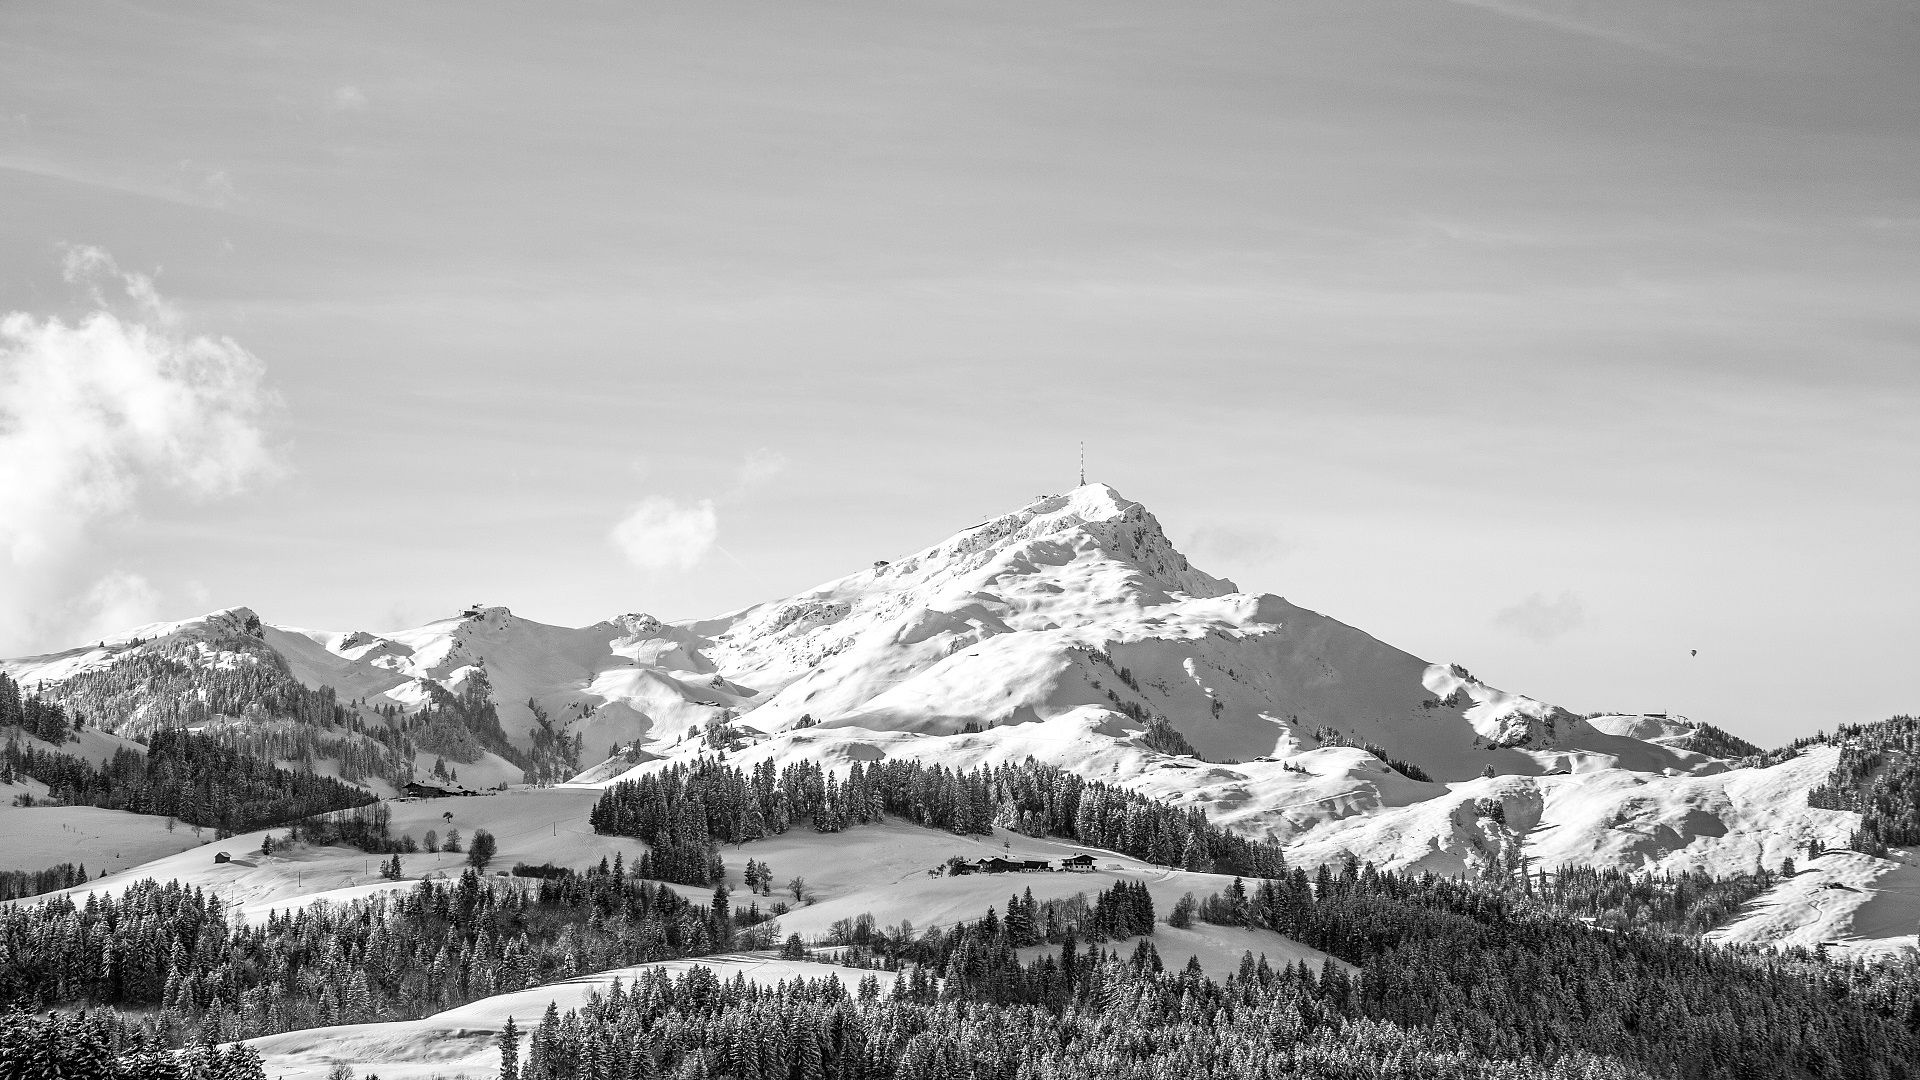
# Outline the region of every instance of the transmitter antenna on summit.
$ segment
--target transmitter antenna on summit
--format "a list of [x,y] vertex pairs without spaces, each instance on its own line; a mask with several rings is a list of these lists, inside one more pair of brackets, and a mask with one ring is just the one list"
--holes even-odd
[[1086,486],[1085,460],[1085,444],[1083,439],[1079,444],[1080,454],[1080,467],[1079,486]]

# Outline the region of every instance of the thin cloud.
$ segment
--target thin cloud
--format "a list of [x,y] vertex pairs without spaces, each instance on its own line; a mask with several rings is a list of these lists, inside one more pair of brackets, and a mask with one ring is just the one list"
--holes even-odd
[[102,532],[136,519],[143,507],[170,500],[197,502],[233,496],[282,470],[266,439],[263,420],[276,404],[260,360],[228,337],[193,333],[145,275],[122,272],[101,249],[80,246],[67,252],[64,269],[67,279],[95,308],[75,323],[18,311],[0,317],[0,593],[12,600],[0,614],[0,639],[13,646],[67,644],[59,636],[93,628],[104,618],[146,613],[155,595],[152,585],[122,570],[88,582],[90,542]]
[[635,505],[613,528],[609,540],[634,566],[646,571],[688,570],[701,561],[715,545],[718,537],[718,517],[712,499],[704,499],[692,504],[681,504],[662,497],[650,497]]
[[333,110],[340,112],[354,112],[366,110],[369,104],[368,96],[358,87],[350,84],[337,87],[333,92],[331,99]]
[[1494,625],[1537,643],[1547,644],[1585,624],[1585,607],[1572,591],[1563,591],[1559,596],[1551,599],[1540,593],[1531,594],[1517,604],[1501,610],[1493,618]]
[[194,203],[224,209],[235,199],[236,187],[232,177],[225,168],[182,158],[176,165],[176,186]]
[[[151,183],[120,176],[109,176],[42,159],[0,156],[0,171],[14,172],[157,201],[201,209],[226,210],[226,203],[218,190],[207,190],[204,185],[209,176],[191,177],[179,172],[172,183]],[[230,199],[231,190],[224,193]]]
[[1456,4],[1493,13],[1577,36],[1600,40],[1672,59],[1692,61],[1698,58],[1666,42],[1656,41],[1594,21],[1568,9],[1568,4],[1533,4],[1510,0],[1451,0]]
[[1222,525],[1209,525],[1197,530],[1189,543],[1190,553],[1201,558],[1215,558],[1235,563],[1252,564],[1268,563],[1279,559],[1295,550],[1295,545],[1269,530]]
[[785,473],[789,467],[789,460],[783,453],[763,447],[749,452],[735,471],[734,495],[742,494],[772,481]]
[[215,169],[208,173],[200,182],[200,189],[218,205],[224,206],[235,197],[236,189],[229,173],[223,169]]

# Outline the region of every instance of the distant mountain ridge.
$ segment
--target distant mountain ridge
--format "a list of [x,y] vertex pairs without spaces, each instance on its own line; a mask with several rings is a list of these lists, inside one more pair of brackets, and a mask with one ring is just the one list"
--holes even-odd
[[247,607],[141,627],[91,648],[3,662],[23,681],[54,683],[158,650],[211,667],[236,664],[270,649],[304,685],[331,688],[340,699],[416,709],[428,699],[423,680],[455,692],[483,673],[510,736],[520,738],[535,703],[592,746],[672,744],[728,709],[765,737],[808,720],[827,727],[859,726],[932,735],[1045,718],[1085,705],[1164,719],[1206,757],[1246,759],[1347,742],[1379,746],[1435,776],[1460,780],[1494,763],[1497,771],[1544,771],[1588,756],[1626,753],[1663,767],[1697,768],[1704,764],[1650,744],[1622,743],[1559,708],[1488,687],[1459,668],[1429,664],[1279,597],[1251,595],[1190,565],[1146,508],[1099,484],[1043,499],[923,550],[798,594],[710,619],[671,624],[633,613],[577,629],[543,625],[491,606],[401,632],[315,631],[265,624]]
[[[486,701],[517,757],[595,785],[722,749],[741,765],[806,759],[829,765],[909,756],[964,767],[1032,758],[1205,811],[1218,822],[1283,842],[1305,862],[1361,858],[1388,866],[1488,873],[1524,861],[1747,870],[1817,838],[1842,843],[1859,816],[1805,806],[1803,761],[1752,771],[1689,747],[1732,748],[1671,717],[1623,715],[1590,718],[1480,681],[1461,665],[1428,662],[1276,595],[1248,593],[1191,565],[1147,508],[1095,483],[975,525],[931,546],[795,594],[710,618],[671,623],[633,612],[576,629],[542,624],[490,606],[400,632],[318,631],[269,624],[245,607],[140,628],[90,647],[0,663],[14,678],[59,696],[61,684],[156,651],[214,670],[244,663],[278,663],[303,686],[329,689],[359,726],[402,725],[451,697]],[[466,781],[520,780],[524,771],[491,752],[455,764]]]

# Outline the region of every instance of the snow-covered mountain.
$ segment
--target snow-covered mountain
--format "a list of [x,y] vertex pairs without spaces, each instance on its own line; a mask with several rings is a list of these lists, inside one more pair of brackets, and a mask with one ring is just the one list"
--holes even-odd
[[1858,815],[1806,807],[1806,792],[1830,767],[1811,757],[1751,770],[1687,749],[1691,727],[1657,715],[1583,718],[1554,705],[1485,684],[1460,665],[1426,661],[1276,595],[1250,593],[1190,565],[1145,507],[1095,483],[965,529],[935,545],[797,594],[708,619],[674,623],[629,613],[581,628],[551,627],[490,606],[405,631],[314,631],[266,624],[244,607],[141,628],[85,648],[0,664],[23,684],[55,683],[159,651],[204,667],[275,661],[308,687],[330,687],[354,707],[418,710],[438,687],[459,695],[481,676],[510,738],[525,745],[537,710],[587,748],[578,784],[600,784],[721,747],[738,763],[811,759],[833,764],[906,756],[962,767],[1032,758],[1190,806],[1251,833],[1279,838],[1308,863],[1351,857],[1451,873],[1518,860],[1745,871],[1814,842],[1843,843]]

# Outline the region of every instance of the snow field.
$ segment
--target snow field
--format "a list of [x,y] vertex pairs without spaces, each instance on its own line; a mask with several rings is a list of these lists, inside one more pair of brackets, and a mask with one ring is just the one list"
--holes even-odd
[[1884,859],[1840,848],[1800,862],[1797,873],[1751,903],[1741,917],[1709,937],[1727,943],[1830,948],[1838,952],[1874,958],[1898,954],[1920,945],[1920,851],[1895,849]]
[[45,806],[25,807],[0,806],[0,870],[42,870],[65,862],[83,865],[91,877],[123,872],[166,856],[197,848],[213,837],[213,830],[205,829],[197,838],[193,827],[179,822],[169,831],[166,818],[84,806]]

